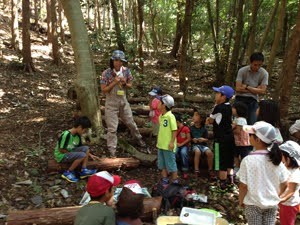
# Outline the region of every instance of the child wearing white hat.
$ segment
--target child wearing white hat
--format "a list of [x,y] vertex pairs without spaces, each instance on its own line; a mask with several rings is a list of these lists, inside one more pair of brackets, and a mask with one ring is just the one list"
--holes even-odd
[[270,124],[264,121],[260,121],[251,126],[244,125],[242,129],[250,135],[250,143],[254,148],[252,152],[241,161],[240,169],[237,174],[240,180],[239,191],[239,205],[245,209],[245,214],[248,224],[249,225],[255,225],[259,224],[268,225],[274,225],[276,221],[276,217],[278,205],[281,200],[279,196],[283,193],[287,186],[287,181],[290,173],[281,161],[282,157],[282,154],[276,141],[276,129]]
[[291,173],[288,179],[288,183],[287,188],[284,193],[280,195],[281,201],[279,205],[280,211],[279,216],[280,214],[280,225],[295,225],[296,216],[299,210],[300,198],[299,194],[300,186],[300,172],[299,168],[300,164],[300,145],[293,141],[287,141],[278,147],[282,152],[282,161],[283,163]]

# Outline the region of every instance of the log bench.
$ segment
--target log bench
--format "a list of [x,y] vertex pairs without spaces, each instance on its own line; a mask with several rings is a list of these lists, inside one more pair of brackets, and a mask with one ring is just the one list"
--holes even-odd
[[[43,225],[73,225],[74,221],[77,211],[83,206],[70,206],[72,207],[51,208],[47,208],[31,210],[27,210],[9,211],[7,219],[7,225],[30,225],[34,224]],[[143,203],[144,205],[144,212],[141,218],[144,222],[153,220],[152,216],[153,214],[152,212],[153,208],[157,208],[157,215],[159,215],[162,199],[161,195],[160,197],[145,198]]]

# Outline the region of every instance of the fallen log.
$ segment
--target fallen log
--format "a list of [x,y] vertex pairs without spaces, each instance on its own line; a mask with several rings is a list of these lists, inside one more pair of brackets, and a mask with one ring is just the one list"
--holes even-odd
[[[77,211],[83,206],[71,206],[73,207],[53,208],[48,208],[32,210],[28,210],[10,211],[7,218],[7,225],[30,225],[34,224],[43,225],[69,225],[73,224]],[[158,215],[160,210],[161,205],[162,197],[154,197],[152,198],[144,198],[144,212],[141,218],[144,221],[152,221],[152,209],[156,207]]]
[[[213,103],[213,99],[209,98],[210,97],[192,96],[188,95],[184,97],[183,95],[175,94],[171,94],[175,101],[175,103],[181,101],[183,101],[195,103]],[[128,98],[128,102],[133,104],[142,102],[146,102],[148,103],[150,99],[148,98],[150,97],[130,97],[132,98]]]
[[[101,158],[100,160],[90,161],[88,162],[87,167],[91,169],[105,170],[109,171],[119,169],[119,168],[123,170],[136,168],[140,165],[140,161],[138,159],[132,158]],[[54,160],[48,160],[48,167],[47,169],[48,173],[51,172],[60,172],[69,168],[70,164],[62,164],[58,163]]]
[[[150,167],[154,165],[157,159],[157,155],[147,154],[144,153],[139,151],[136,149],[131,145],[124,139],[119,138],[118,143],[119,147],[124,151],[130,154],[134,157],[140,160],[141,165],[147,166],[151,166]],[[147,150],[146,147],[145,150]]]

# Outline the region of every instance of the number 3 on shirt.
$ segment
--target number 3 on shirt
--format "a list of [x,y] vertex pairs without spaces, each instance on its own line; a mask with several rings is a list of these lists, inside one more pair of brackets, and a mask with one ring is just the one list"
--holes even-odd
[[164,120],[163,125],[165,127],[169,126],[168,125],[168,120]]

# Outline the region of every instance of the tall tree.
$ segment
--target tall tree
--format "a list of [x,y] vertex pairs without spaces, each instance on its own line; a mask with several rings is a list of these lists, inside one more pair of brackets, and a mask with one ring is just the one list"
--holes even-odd
[[180,58],[179,73],[180,88],[184,93],[185,94],[187,87],[186,71],[187,65],[186,67],[187,62],[186,55],[187,57],[188,42],[188,38],[190,34],[191,23],[192,19],[192,14],[194,6],[194,0],[186,0],[185,11],[184,19],[183,28],[182,45]]
[[35,71],[35,69],[32,61],[31,52],[31,48],[30,29],[30,0],[22,0],[22,45],[23,43],[22,50],[23,62],[24,66],[24,70],[29,72],[31,73]]
[[156,2],[154,0],[150,0],[149,3],[150,20],[152,43],[153,41],[153,47],[155,54],[157,53],[158,49],[158,43],[157,34],[155,26],[155,19],[157,15],[157,11],[154,3]]
[[144,28],[144,0],[138,0],[138,8],[139,26],[139,36],[138,43],[139,61],[139,69],[140,73],[144,74],[144,67],[143,50],[143,46]]
[[295,78],[296,71],[297,67],[297,63],[299,59],[300,47],[300,1],[298,4],[298,12],[296,25],[293,30],[288,42],[287,50],[284,57],[282,65],[282,70],[279,77],[274,94],[275,99],[279,99],[280,109],[280,114],[283,119],[288,115],[288,111]]
[[252,9],[249,31],[249,38],[247,48],[247,54],[248,58],[249,58],[251,54],[255,51],[255,41],[257,21],[257,17],[259,6],[259,0],[252,0]]
[[19,18],[18,11],[18,0],[11,0],[11,31],[12,35],[11,44],[13,49],[18,50],[19,50],[19,33],[18,16]]
[[267,69],[270,75],[272,74],[272,70],[274,63],[277,51],[280,43],[280,38],[281,40],[283,30],[284,22],[286,8],[287,0],[281,0],[280,8],[279,13],[274,40],[273,42],[271,51],[267,66]]
[[51,32],[52,38],[52,52],[53,60],[54,64],[58,65],[60,61],[59,50],[58,38],[57,27],[57,12],[56,8],[57,4],[57,0],[51,0],[51,22],[52,26],[51,28],[52,34]]
[[116,0],[111,0],[111,3],[113,15],[115,27],[118,49],[124,51],[125,51],[125,48],[123,43],[123,39],[120,26],[118,10]]
[[172,49],[170,53],[170,55],[176,58],[180,45],[180,41],[182,37],[183,33],[183,16],[184,8],[185,4],[183,0],[177,0],[177,5],[176,26],[176,30],[175,37],[173,43]]
[[265,26],[265,30],[262,38],[261,38],[258,51],[261,52],[262,52],[268,35],[269,35],[270,30],[272,25],[274,21],[275,16],[279,5],[280,0],[276,0],[275,3],[274,7],[270,16],[266,27]]
[[47,42],[48,44],[52,43],[52,32],[51,28],[52,30],[51,19],[51,0],[46,0],[46,9],[47,15],[46,19],[47,25]]
[[244,25],[243,18],[244,14],[243,10],[244,4],[244,0],[238,0],[236,14],[236,27],[234,44],[230,61],[227,73],[226,79],[226,83],[229,84],[233,84],[234,78],[235,73],[236,75],[237,68],[237,64],[239,55],[240,45],[241,45],[243,29]]
[[96,76],[92,54],[90,48],[89,40],[86,27],[84,21],[80,6],[80,0],[61,0],[62,5],[68,22],[71,35],[72,39],[72,46],[74,51],[75,63],[77,71],[77,75],[75,83],[76,92],[79,100],[82,112],[85,115],[92,121],[92,128],[96,135],[94,142],[97,143],[100,141],[100,137],[103,130],[102,126],[101,113],[99,105],[98,96],[98,87],[96,81]]

